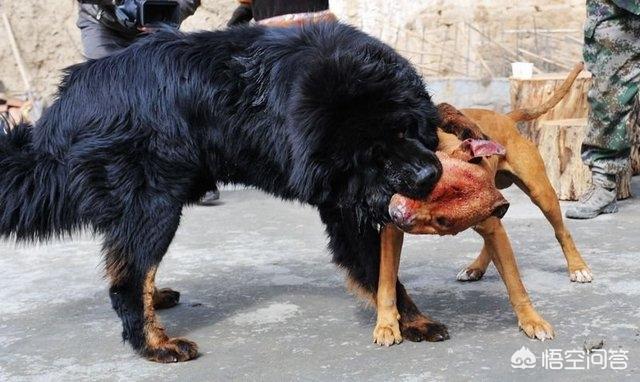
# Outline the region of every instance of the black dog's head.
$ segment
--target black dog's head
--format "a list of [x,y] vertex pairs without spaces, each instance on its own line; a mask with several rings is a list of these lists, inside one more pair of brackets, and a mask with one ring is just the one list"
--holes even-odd
[[291,119],[291,146],[293,150],[293,186],[305,194],[309,202],[316,204],[331,203],[337,205],[367,208],[367,214],[379,222],[387,220],[387,208],[392,194],[399,193],[416,199],[427,196],[441,175],[441,165],[434,153],[437,143],[436,128],[439,123],[438,113],[429,96],[421,79],[408,62],[387,46],[351,28],[341,27],[330,31],[313,29],[309,33],[323,33],[322,54],[313,55],[304,74],[294,85],[289,112]]

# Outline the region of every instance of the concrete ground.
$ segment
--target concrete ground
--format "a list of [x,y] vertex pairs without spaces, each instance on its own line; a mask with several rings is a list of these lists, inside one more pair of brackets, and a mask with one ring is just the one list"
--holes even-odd
[[[504,220],[532,300],[543,316],[555,326],[557,339],[544,342],[531,341],[519,332],[503,284],[492,267],[480,283],[456,283],[455,273],[478,253],[482,241],[471,231],[452,237],[411,236],[406,239],[400,275],[419,307],[450,327],[451,339],[441,343],[404,343],[386,349],[373,345],[371,336],[375,321],[374,313],[362,307],[344,288],[343,276],[330,262],[323,229],[314,209],[280,201],[253,190],[223,191],[220,206],[194,207],[185,210],[182,225],[159,273],[158,285],[172,287],[182,292],[181,305],[159,314],[170,332],[199,342],[201,357],[184,364],[160,365],[142,360],[120,341],[120,322],[111,310],[99,256],[99,239],[83,234],[72,240],[33,247],[0,242],[0,381],[151,380],[173,381],[298,380],[517,380],[638,380],[640,369],[640,230],[640,201],[622,201],[620,213],[586,221],[568,221],[568,226],[595,275],[593,284],[569,283],[563,257],[548,223],[523,194],[512,188],[505,193],[513,205]],[[581,350],[585,341],[596,342],[603,339],[605,351],[628,350],[627,369],[618,371],[591,366],[589,370],[549,370],[542,368],[542,353],[548,349]],[[538,357],[534,369],[512,369],[511,355],[524,346]],[[640,178],[634,181],[635,194],[640,196]]]

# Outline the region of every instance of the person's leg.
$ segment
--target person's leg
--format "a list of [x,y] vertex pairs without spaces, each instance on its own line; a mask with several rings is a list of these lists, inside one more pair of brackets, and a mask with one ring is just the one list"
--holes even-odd
[[592,218],[602,213],[617,212],[616,197],[616,176],[629,165],[630,146],[627,125],[632,111],[635,98],[638,94],[638,84],[640,80],[640,17],[624,12],[598,24],[592,37],[585,37],[584,57],[588,68],[593,74],[593,82],[588,94],[588,98],[591,109],[589,114],[587,135],[583,143],[582,154],[584,163],[589,166],[592,172],[592,187],[581,197],[579,202],[570,207],[565,214],[570,218]]
[[226,26],[231,26],[243,24],[248,23],[253,19],[253,15],[252,8],[250,0],[239,0],[239,6],[236,8]]

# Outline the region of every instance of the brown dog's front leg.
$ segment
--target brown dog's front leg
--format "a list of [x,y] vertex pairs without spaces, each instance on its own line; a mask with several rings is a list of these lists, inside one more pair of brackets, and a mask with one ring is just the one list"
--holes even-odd
[[525,332],[527,336],[542,340],[554,338],[554,332],[552,326],[542,318],[532,305],[528,294],[522,282],[514,255],[507,235],[499,219],[494,217],[486,220],[474,229],[484,237],[486,247],[507,289],[510,301],[517,317],[519,327]]
[[396,285],[404,233],[392,225],[387,225],[382,228],[381,233],[380,267],[378,289],[376,295],[377,317],[377,322],[373,334],[374,342],[380,345],[389,346],[402,341],[399,322],[400,316],[397,308],[396,291]]

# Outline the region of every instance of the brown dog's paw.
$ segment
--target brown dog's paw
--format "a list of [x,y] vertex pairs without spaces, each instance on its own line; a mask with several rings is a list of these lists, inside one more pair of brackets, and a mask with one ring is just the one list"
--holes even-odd
[[484,273],[484,271],[480,269],[470,267],[468,268],[463,268],[457,275],[456,279],[459,281],[465,282],[470,281],[478,281],[483,277]]
[[529,337],[533,339],[537,339],[543,341],[547,339],[553,339],[555,335],[553,327],[550,324],[540,317],[533,317],[533,318],[521,320],[518,324],[521,330]]
[[180,292],[173,290],[169,288],[165,288],[161,289],[156,289],[153,296],[153,304],[155,309],[167,309],[175,306],[179,303],[180,297]]
[[400,317],[396,311],[385,314],[379,311],[377,322],[373,334],[373,342],[382,346],[390,346],[394,344],[398,344],[402,342],[403,337],[402,337],[398,320]]
[[425,317],[420,317],[417,319],[406,322],[401,322],[400,327],[403,338],[410,341],[415,342],[427,341],[430,342],[437,342],[446,340],[450,338],[447,327],[443,324],[429,320]]
[[162,363],[171,363],[188,361],[197,357],[198,353],[198,348],[196,343],[183,338],[172,338],[163,343],[163,344],[153,348],[149,348],[144,351],[144,356],[151,361]]
[[589,283],[593,281],[593,275],[592,271],[588,268],[584,268],[573,271],[570,271],[570,279],[572,282],[585,283]]

